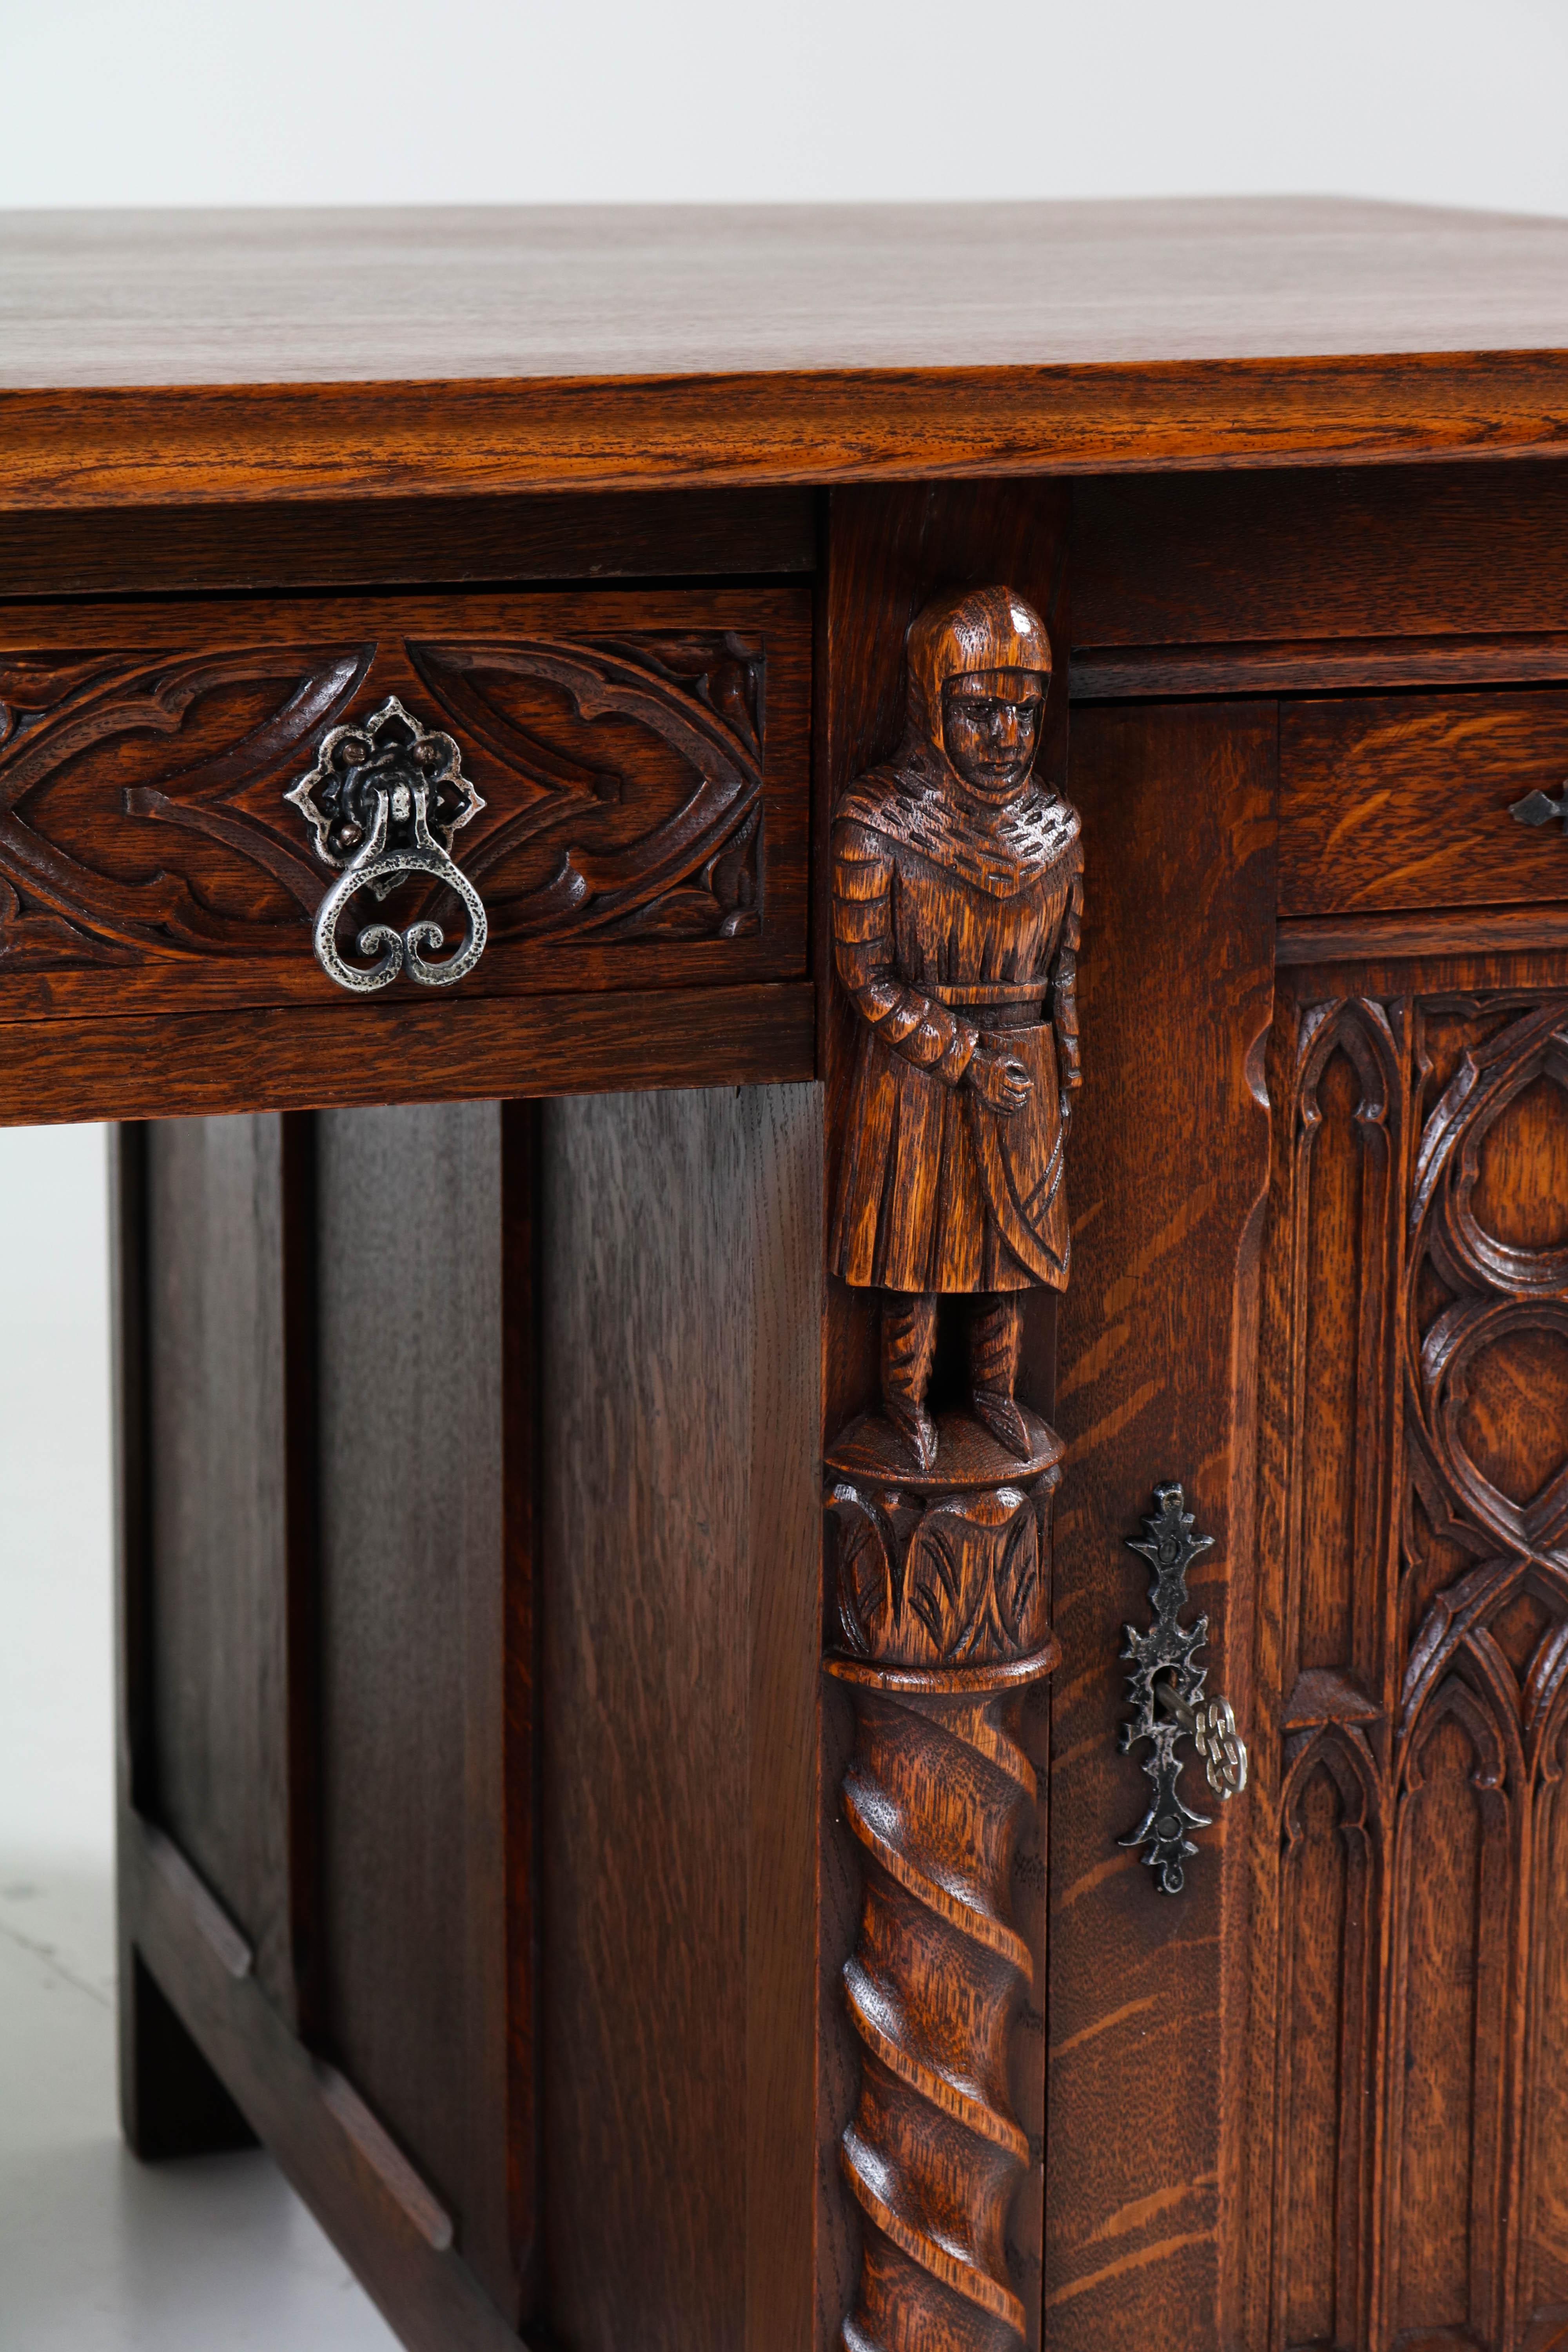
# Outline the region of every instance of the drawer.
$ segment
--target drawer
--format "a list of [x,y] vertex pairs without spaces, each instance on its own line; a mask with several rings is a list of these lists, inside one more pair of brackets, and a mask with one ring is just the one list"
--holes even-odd
[[[353,1001],[318,959],[313,929],[322,899],[369,842],[344,779],[353,765],[407,779],[423,761],[436,846],[465,876],[484,909],[483,953],[457,981],[417,978],[418,953],[391,954],[397,974],[374,992],[388,1000],[682,988],[800,977],[806,971],[810,590],[793,584],[729,589],[332,597],[12,608],[0,616],[0,1019]],[[435,857],[346,898],[336,938],[361,982],[378,959],[353,947],[362,929],[442,926],[444,957],[424,934],[426,974],[435,974],[465,936],[464,900]]]
[[1281,707],[1279,903],[1283,915],[1402,910],[1568,900],[1568,843],[1561,822],[1526,826],[1510,808],[1536,789],[1560,799],[1568,772],[1568,691],[1544,690],[1309,699]]

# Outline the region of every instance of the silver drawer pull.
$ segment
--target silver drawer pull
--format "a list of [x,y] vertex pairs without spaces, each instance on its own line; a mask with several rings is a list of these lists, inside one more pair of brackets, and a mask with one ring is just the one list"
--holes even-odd
[[[333,729],[322,739],[313,770],[285,795],[312,827],[316,855],[340,877],[328,890],[314,917],[314,947],[321,966],[340,986],[365,994],[386,987],[403,972],[426,986],[448,986],[473,970],[487,945],[489,919],[475,887],[448,855],[453,834],[486,804],[462,771],[459,746],[450,735],[426,730],[395,696],[364,719]],[[420,875],[443,884],[461,900],[467,918],[466,934],[455,952],[433,962],[426,956],[447,944],[442,926],[428,917],[400,930],[385,921],[371,921],[353,939],[353,952],[369,961],[348,963],[338,944],[338,926],[352,900],[365,889],[381,901],[400,880]]]

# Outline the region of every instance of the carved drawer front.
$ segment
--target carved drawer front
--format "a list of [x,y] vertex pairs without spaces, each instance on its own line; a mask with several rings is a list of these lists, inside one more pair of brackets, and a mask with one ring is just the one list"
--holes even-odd
[[1279,904],[1285,914],[1388,911],[1568,899],[1568,843],[1562,814],[1568,798],[1568,691],[1484,692],[1303,700],[1281,709]]
[[[16,609],[0,623],[0,1017],[331,999],[367,982],[353,934],[468,947],[454,992],[485,995],[714,984],[805,975],[810,593],[796,587],[750,590],[397,597]],[[431,855],[386,857],[335,936],[359,976],[334,980],[313,939],[318,911],[347,866],[376,846],[363,778],[392,777],[380,824],[412,853],[416,833]],[[392,994],[422,994],[417,948],[374,980]]]

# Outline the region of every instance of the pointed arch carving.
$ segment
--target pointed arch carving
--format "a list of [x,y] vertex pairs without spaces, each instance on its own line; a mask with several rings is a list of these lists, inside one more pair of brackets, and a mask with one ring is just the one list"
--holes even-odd
[[1384,1874],[1382,1799],[1377,1765],[1360,1726],[1326,1723],[1289,1742],[1280,1801],[1281,1860],[1276,2058],[1273,2209],[1280,2222],[1275,2237],[1270,2341],[1279,2346],[1359,2342],[1363,2336],[1369,2276],[1366,2256],[1373,2183],[1372,2094],[1376,2057],[1376,1980]]
[[[1273,1386],[1285,1573],[1279,1623],[1263,1631],[1259,1669],[1279,1692],[1276,1796],[1269,1991],[1258,2005],[1258,2097],[1268,2102],[1273,2158],[1268,2268],[1254,2286],[1258,2331],[1273,2349],[1449,2342],[1503,2352],[1568,2298],[1568,1966],[1560,1927],[1568,1901],[1568,1425],[1558,1391],[1568,1354],[1568,1250],[1562,1222],[1532,1211],[1563,1129],[1550,1089],[1568,1087],[1568,995],[1413,995],[1384,1003],[1321,992],[1303,971],[1279,1011],[1270,1082],[1279,1108],[1269,1248]],[[1338,1651],[1304,1646],[1301,1596],[1314,1557],[1303,1529],[1353,1583],[1361,1608]],[[1354,1514],[1318,1479],[1312,1415],[1337,1415],[1342,1457],[1358,1464]],[[1319,1176],[1334,1154],[1355,1172],[1335,1193]],[[1323,1219],[1336,1215],[1337,1246],[1323,1246]],[[1352,1898],[1363,1943],[1348,1940]]]

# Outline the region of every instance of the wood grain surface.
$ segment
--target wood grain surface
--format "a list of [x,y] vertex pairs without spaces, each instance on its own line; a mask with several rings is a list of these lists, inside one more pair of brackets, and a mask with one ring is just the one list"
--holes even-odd
[[1155,2339],[1196,2347],[1236,2341],[1237,2192],[1248,2157],[1239,2137],[1245,1846],[1228,1818],[1200,1832],[1182,1895],[1162,1895],[1142,1854],[1117,1843],[1138,1823],[1146,1798],[1137,1762],[1118,1753],[1117,1725],[1126,1713],[1123,1627],[1149,1624],[1146,1573],[1128,1549],[1156,1485],[1175,1478],[1213,1547],[1190,1578],[1194,1605],[1209,1616],[1208,1692],[1228,1697],[1247,1727],[1253,1577],[1252,1415],[1257,1257],[1268,1169],[1268,1122],[1256,1088],[1255,1051],[1267,1033],[1272,994],[1275,728],[1269,707],[1186,704],[1074,713],[1069,793],[1083,815],[1088,893],[1079,984],[1085,1081],[1072,1139],[1074,1278],[1061,1303],[1056,1423],[1068,1445],[1058,1511],[1056,1625],[1065,1662],[1053,1687],[1047,2157],[1046,2340],[1059,2352]]
[[202,1115],[247,1110],[600,1091],[616,1087],[784,1082],[809,1078],[815,1072],[816,991],[808,981],[755,987],[471,1001],[459,1005],[335,1003],[320,1009],[287,1006],[204,1014],[0,1023],[0,1123]]
[[1341,637],[1380,640],[1395,655],[1408,639],[1562,630],[1561,579],[1568,552],[1568,467],[1546,459],[1439,466],[1422,464],[1329,469],[1275,468],[1215,475],[1166,471],[1074,484],[1071,497],[1074,648],[1200,648]]
[[320,1490],[321,1832],[324,2032],[332,2058],[456,2218],[458,2246],[503,2313],[519,2311],[518,2239],[508,2207],[508,2150],[512,2130],[531,2131],[531,2116],[510,2112],[509,2005],[530,1989],[509,1979],[506,1906],[506,1605],[503,1533],[501,1119],[496,1104],[328,1112],[318,1121],[318,1374],[321,1456],[331,1466]]
[[1527,635],[1309,639],[1086,649],[1074,655],[1071,675],[1073,699],[1089,700],[1334,693],[1352,688],[1560,683],[1568,678],[1568,635],[1544,631]]
[[146,1370],[149,1451],[150,1809],[174,1836],[255,1946],[259,1980],[287,2014],[294,2002],[289,1856],[289,1810],[287,1480],[285,1437],[282,1149],[279,1118],[156,1122],[146,1134]]
[[1286,915],[1358,914],[1447,907],[1528,904],[1568,898],[1568,843],[1562,823],[1528,826],[1510,814],[1511,806],[1537,789],[1556,799],[1568,782],[1568,694],[1499,692],[1313,699],[1284,704],[1280,716],[1279,909]]
[[153,1801],[155,1727],[153,1664],[152,1530],[149,1507],[152,1467],[148,1283],[149,1171],[145,1128],[110,1129],[109,1150],[114,1468],[118,2088],[121,2127],[130,2148],[145,2160],[193,2155],[249,2144],[254,2131],[137,1949],[132,1849],[137,1805]]
[[815,1087],[605,1097],[547,1108],[543,1124],[542,1474],[542,2059],[545,2123],[543,2320],[552,2338],[596,2352],[634,2343],[677,2352],[766,2351],[807,2341],[812,2280],[816,1739],[819,1606],[816,1464],[821,1271],[820,1110]]
[[[213,2081],[229,2084],[243,2113],[412,2352],[516,2352],[517,2332],[499,2313],[453,2243],[451,2217],[362,2100],[294,2035],[261,1990],[247,1960],[247,1948],[168,1840],[132,1811],[121,1820],[120,1868],[121,1914],[142,1959],[142,1977]],[[150,2155],[176,2152],[153,2145]]]
[[816,501],[808,488],[759,491],[641,491],[582,498],[493,496],[339,505],[288,501],[219,507],[162,506],[84,513],[10,512],[0,516],[0,598],[321,586],[430,585],[737,574],[762,576],[808,572],[816,561]]
[[1332,916],[1281,919],[1277,930],[1277,962],[1281,966],[1371,961],[1384,965],[1402,957],[1445,958],[1526,955],[1535,950],[1568,951],[1568,906],[1549,904],[1534,907],[1465,907],[1397,915]]
[[499,492],[796,484],[1112,472],[1150,467],[1347,466],[1421,458],[1545,455],[1568,446],[1568,360],[1551,350],[1446,356],[1178,362],[1128,364],[493,383],[0,393],[0,509],[58,509],[290,499],[401,499]]

